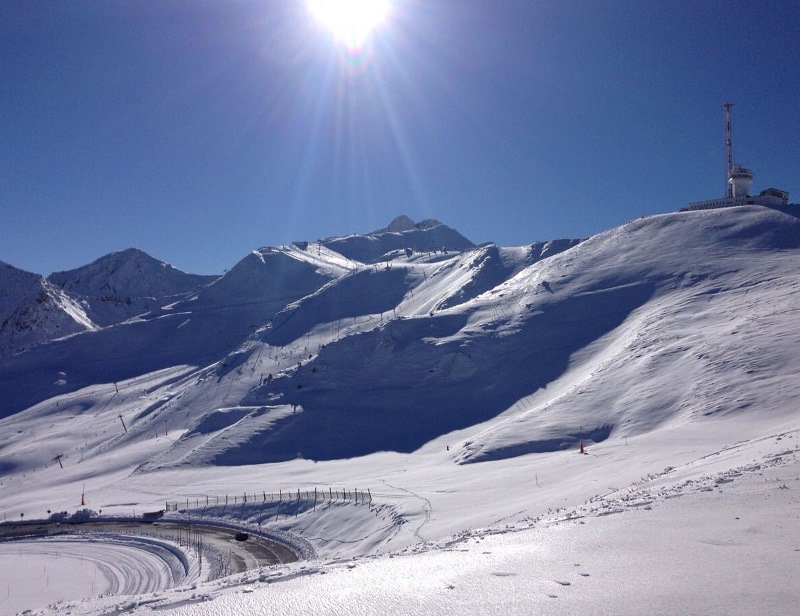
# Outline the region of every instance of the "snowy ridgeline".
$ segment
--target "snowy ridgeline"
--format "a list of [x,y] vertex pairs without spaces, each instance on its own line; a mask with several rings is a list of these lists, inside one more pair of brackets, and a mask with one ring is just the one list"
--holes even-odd
[[[317,560],[240,578],[249,587],[289,577],[287,602],[310,590],[326,596],[327,581],[304,573],[356,574],[336,559],[368,556],[379,560],[364,571],[354,595],[418,570],[432,583],[420,597],[433,606],[466,605],[477,597],[455,592],[465,584],[481,584],[482,575],[499,584],[491,599],[512,614],[535,610],[566,614],[576,603],[554,603],[585,582],[582,601],[599,591],[616,613],[635,613],[588,579],[567,576],[553,560],[551,576],[570,584],[505,605],[525,578],[520,569],[548,558],[512,555],[538,541],[561,550],[560,531],[593,519],[610,554],[597,565],[621,575],[617,559],[643,546],[665,520],[652,504],[673,512],[672,491],[694,504],[726,488],[727,478],[748,488],[722,508],[752,507],[753,515],[769,518],[748,496],[757,476],[782,446],[788,465],[795,457],[799,384],[794,377],[800,343],[796,322],[799,288],[800,221],[790,213],[755,207],[645,217],[583,241],[564,240],[517,247],[440,245],[440,225],[398,223],[374,234],[255,250],[222,277],[119,322],[42,343],[0,361],[0,508],[8,519],[45,517],[48,510],[75,510],[83,493],[92,507],[116,515],[157,509],[176,501],[185,516],[225,520],[307,542]],[[451,571],[461,547],[507,528],[522,532],[498,541],[499,561],[484,557],[477,545],[466,550],[464,580],[447,582],[423,563]],[[370,502],[301,499],[294,511],[264,494],[369,489]],[[614,546],[616,512],[651,516],[625,547]],[[675,544],[686,549],[713,527],[699,504],[697,530]],[[778,505],[775,522],[792,500],[793,482],[769,492]],[[171,594],[164,605],[190,602],[224,593],[219,586],[184,598]],[[262,496],[257,502],[218,508],[220,497],[249,494]],[[716,455],[723,463],[705,478],[694,470]],[[761,550],[777,544],[777,529],[753,544]],[[774,586],[780,608],[797,595]],[[400,590],[385,599],[418,605]],[[692,526],[692,508],[680,508],[679,519]],[[405,233],[419,245],[397,248]],[[721,553],[700,560],[718,567]],[[543,591],[554,581],[536,577]],[[650,493],[663,476],[664,491]],[[671,613],[666,599],[657,613]],[[667,564],[650,570],[662,577]],[[692,482],[677,482],[677,470]]]

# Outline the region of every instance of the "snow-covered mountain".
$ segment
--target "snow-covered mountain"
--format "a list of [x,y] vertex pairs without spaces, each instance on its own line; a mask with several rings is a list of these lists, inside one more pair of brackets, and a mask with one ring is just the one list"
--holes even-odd
[[[692,502],[745,474],[753,479],[782,463],[797,468],[800,386],[795,376],[800,344],[796,322],[800,282],[800,215],[794,210],[750,206],[644,217],[582,241],[561,240],[514,248],[456,242],[457,233],[435,221],[417,224],[402,217],[376,233],[255,250],[213,283],[126,321],[41,344],[0,361],[0,508],[10,516],[39,509],[73,510],[84,486],[105,512],[163,508],[165,501],[181,502],[186,515],[221,517],[302,537],[330,571],[345,557],[437,550],[432,562],[448,562],[454,546],[512,526],[527,528],[567,507],[564,523],[636,509],[649,511],[652,503],[691,493]],[[324,507],[300,499],[300,490],[321,486],[370,487],[368,507],[332,500]],[[268,494],[298,489],[292,517],[283,518]],[[762,516],[762,508],[745,496],[731,501],[725,514],[733,519],[735,506]],[[510,542],[497,547],[506,563],[517,562]],[[226,496],[249,493],[253,497],[230,509]],[[393,568],[388,560],[364,571],[363,585],[383,567]],[[481,573],[479,551],[466,562]],[[714,571],[720,556],[700,556]],[[523,605],[509,607],[508,614],[527,613]],[[499,564],[495,576],[515,576]],[[582,441],[590,455],[575,455]],[[678,512],[689,526],[692,513]],[[710,518],[697,528],[714,529]],[[257,575],[248,584],[270,581]],[[772,534],[770,551],[781,542]],[[793,497],[781,494],[782,507]]]
[[410,253],[414,252],[435,253],[459,252],[471,248],[475,245],[456,231],[436,220],[431,219],[416,223],[404,215],[396,218],[385,228],[362,235],[358,234],[321,240],[321,244],[353,260],[363,263],[371,263],[390,260],[400,251]]
[[136,249],[130,249],[105,256],[88,265],[73,270],[53,273],[46,279],[40,275],[23,271],[0,261],[0,359],[20,353],[35,346],[73,334],[120,323],[133,317],[156,309],[185,297],[214,281],[218,277],[187,274]]
[[[460,304],[491,288],[539,260],[575,245],[578,240],[563,240],[516,248],[500,248],[494,245],[477,247],[454,231],[434,220],[417,224],[400,216],[385,230],[359,236],[255,250],[219,278],[189,294],[187,290],[208,280],[187,275],[134,249],[113,254],[75,271],[53,274],[49,279],[77,298],[100,323],[119,324],[71,341],[61,341],[15,359],[15,363],[0,370],[15,375],[21,369],[26,378],[15,378],[0,403],[0,415],[10,414],[52,395],[103,382],[123,380],[176,365],[217,366],[216,371],[243,361],[251,348],[261,348],[263,339],[273,346],[294,346],[297,339],[310,335],[309,329],[372,315],[429,315],[440,309]],[[368,241],[383,260],[380,265],[355,260],[353,247]],[[445,237],[466,251],[434,249]],[[136,319],[121,323],[137,314]]]
[[128,249],[107,255],[85,266],[73,270],[53,273],[48,277],[48,281],[62,290],[80,303],[93,322],[101,327],[121,322],[138,315],[158,308],[214,281],[218,276],[204,276],[185,273],[164,262],[158,260],[137,249]]
[[93,327],[93,323],[80,305],[72,298],[38,275],[23,271],[0,261],[0,360],[44,342],[75,333],[88,330]]
[[[580,243],[570,240],[510,249],[489,245],[426,253],[418,247],[456,233],[436,222],[417,225],[401,217],[375,234],[253,251],[222,277],[188,297],[163,306],[164,296],[200,282],[136,251],[117,253],[71,273],[51,276],[67,290],[97,297],[104,289],[119,301],[120,289],[138,298],[149,294],[163,299],[136,320],[56,341],[4,361],[0,373],[11,381],[0,404],[0,415],[12,414],[49,397],[104,382],[117,382],[181,365],[231,382],[225,396],[209,395],[206,384],[196,384],[184,391],[190,409],[180,424],[188,431],[207,413],[224,406],[288,405],[305,411],[271,431],[260,432],[226,456],[245,456],[250,463],[294,459],[299,449],[311,459],[332,459],[386,450],[409,452],[442,435],[487,421],[514,408],[514,417],[467,444],[459,454],[461,462],[560,448],[584,435],[600,440],[623,430],[630,436],[683,413],[696,414],[697,394],[712,395],[713,384],[676,390],[665,380],[657,409],[638,389],[656,387],[665,373],[654,368],[668,359],[695,374],[708,370],[708,351],[674,333],[667,351],[654,330],[676,332],[687,326],[694,340],[695,312],[688,327],[681,306],[718,298],[723,287],[730,305],[751,300],[761,289],[759,266],[783,267],[782,251],[800,246],[797,218],[760,207],[753,210],[672,215],[638,220]],[[748,309],[746,322],[710,310],[703,326],[745,334],[755,316]],[[553,388],[579,359],[592,377],[553,398]],[[642,371],[652,376],[632,394],[604,384]],[[326,436],[329,425],[348,426],[352,439],[332,446]],[[366,261],[355,261],[351,248],[362,241],[380,244]],[[756,362],[765,373],[781,372],[783,364],[769,361],[778,351],[770,341],[771,352]],[[602,411],[581,404],[583,390],[602,390]],[[735,337],[715,343],[737,356],[742,352]],[[753,261],[748,268],[732,267],[746,258]],[[192,459],[201,462],[204,453],[199,448]],[[530,417],[531,430],[518,431]],[[745,361],[730,359],[729,369]],[[372,263],[378,252],[386,261]],[[722,404],[717,412],[734,412]]]

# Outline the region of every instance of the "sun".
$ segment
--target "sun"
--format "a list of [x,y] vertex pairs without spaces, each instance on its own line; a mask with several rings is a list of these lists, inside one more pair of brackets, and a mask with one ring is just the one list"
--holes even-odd
[[331,32],[336,40],[350,50],[357,50],[363,47],[374,30],[384,23],[388,16],[390,10],[391,0],[306,0],[310,13]]

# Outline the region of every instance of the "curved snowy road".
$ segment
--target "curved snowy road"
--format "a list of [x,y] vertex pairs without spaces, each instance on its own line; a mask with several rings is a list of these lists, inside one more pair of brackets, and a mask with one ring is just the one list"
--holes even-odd
[[279,542],[256,535],[250,535],[247,541],[236,541],[237,529],[207,523],[160,521],[155,523],[132,520],[130,521],[94,521],[75,524],[58,524],[49,522],[38,524],[0,524],[0,543],[5,539],[61,536],[65,533],[91,534],[98,533],[102,536],[148,537],[152,539],[175,542],[181,545],[191,545],[195,549],[198,538],[201,543],[210,545],[213,549],[229,558],[229,573],[237,573],[263,566],[297,561],[298,557],[292,549]]

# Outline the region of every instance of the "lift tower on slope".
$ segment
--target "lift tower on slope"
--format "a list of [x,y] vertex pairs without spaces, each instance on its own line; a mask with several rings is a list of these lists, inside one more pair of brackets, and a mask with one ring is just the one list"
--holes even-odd
[[733,185],[729,182],[733,169],[732,135],[731,109],[734,105],[729,102],[722,105],[726,111],[726,153],[727,159],[725,179],[725,184],[726,188],[725,195],[727,199],[733,196]]

